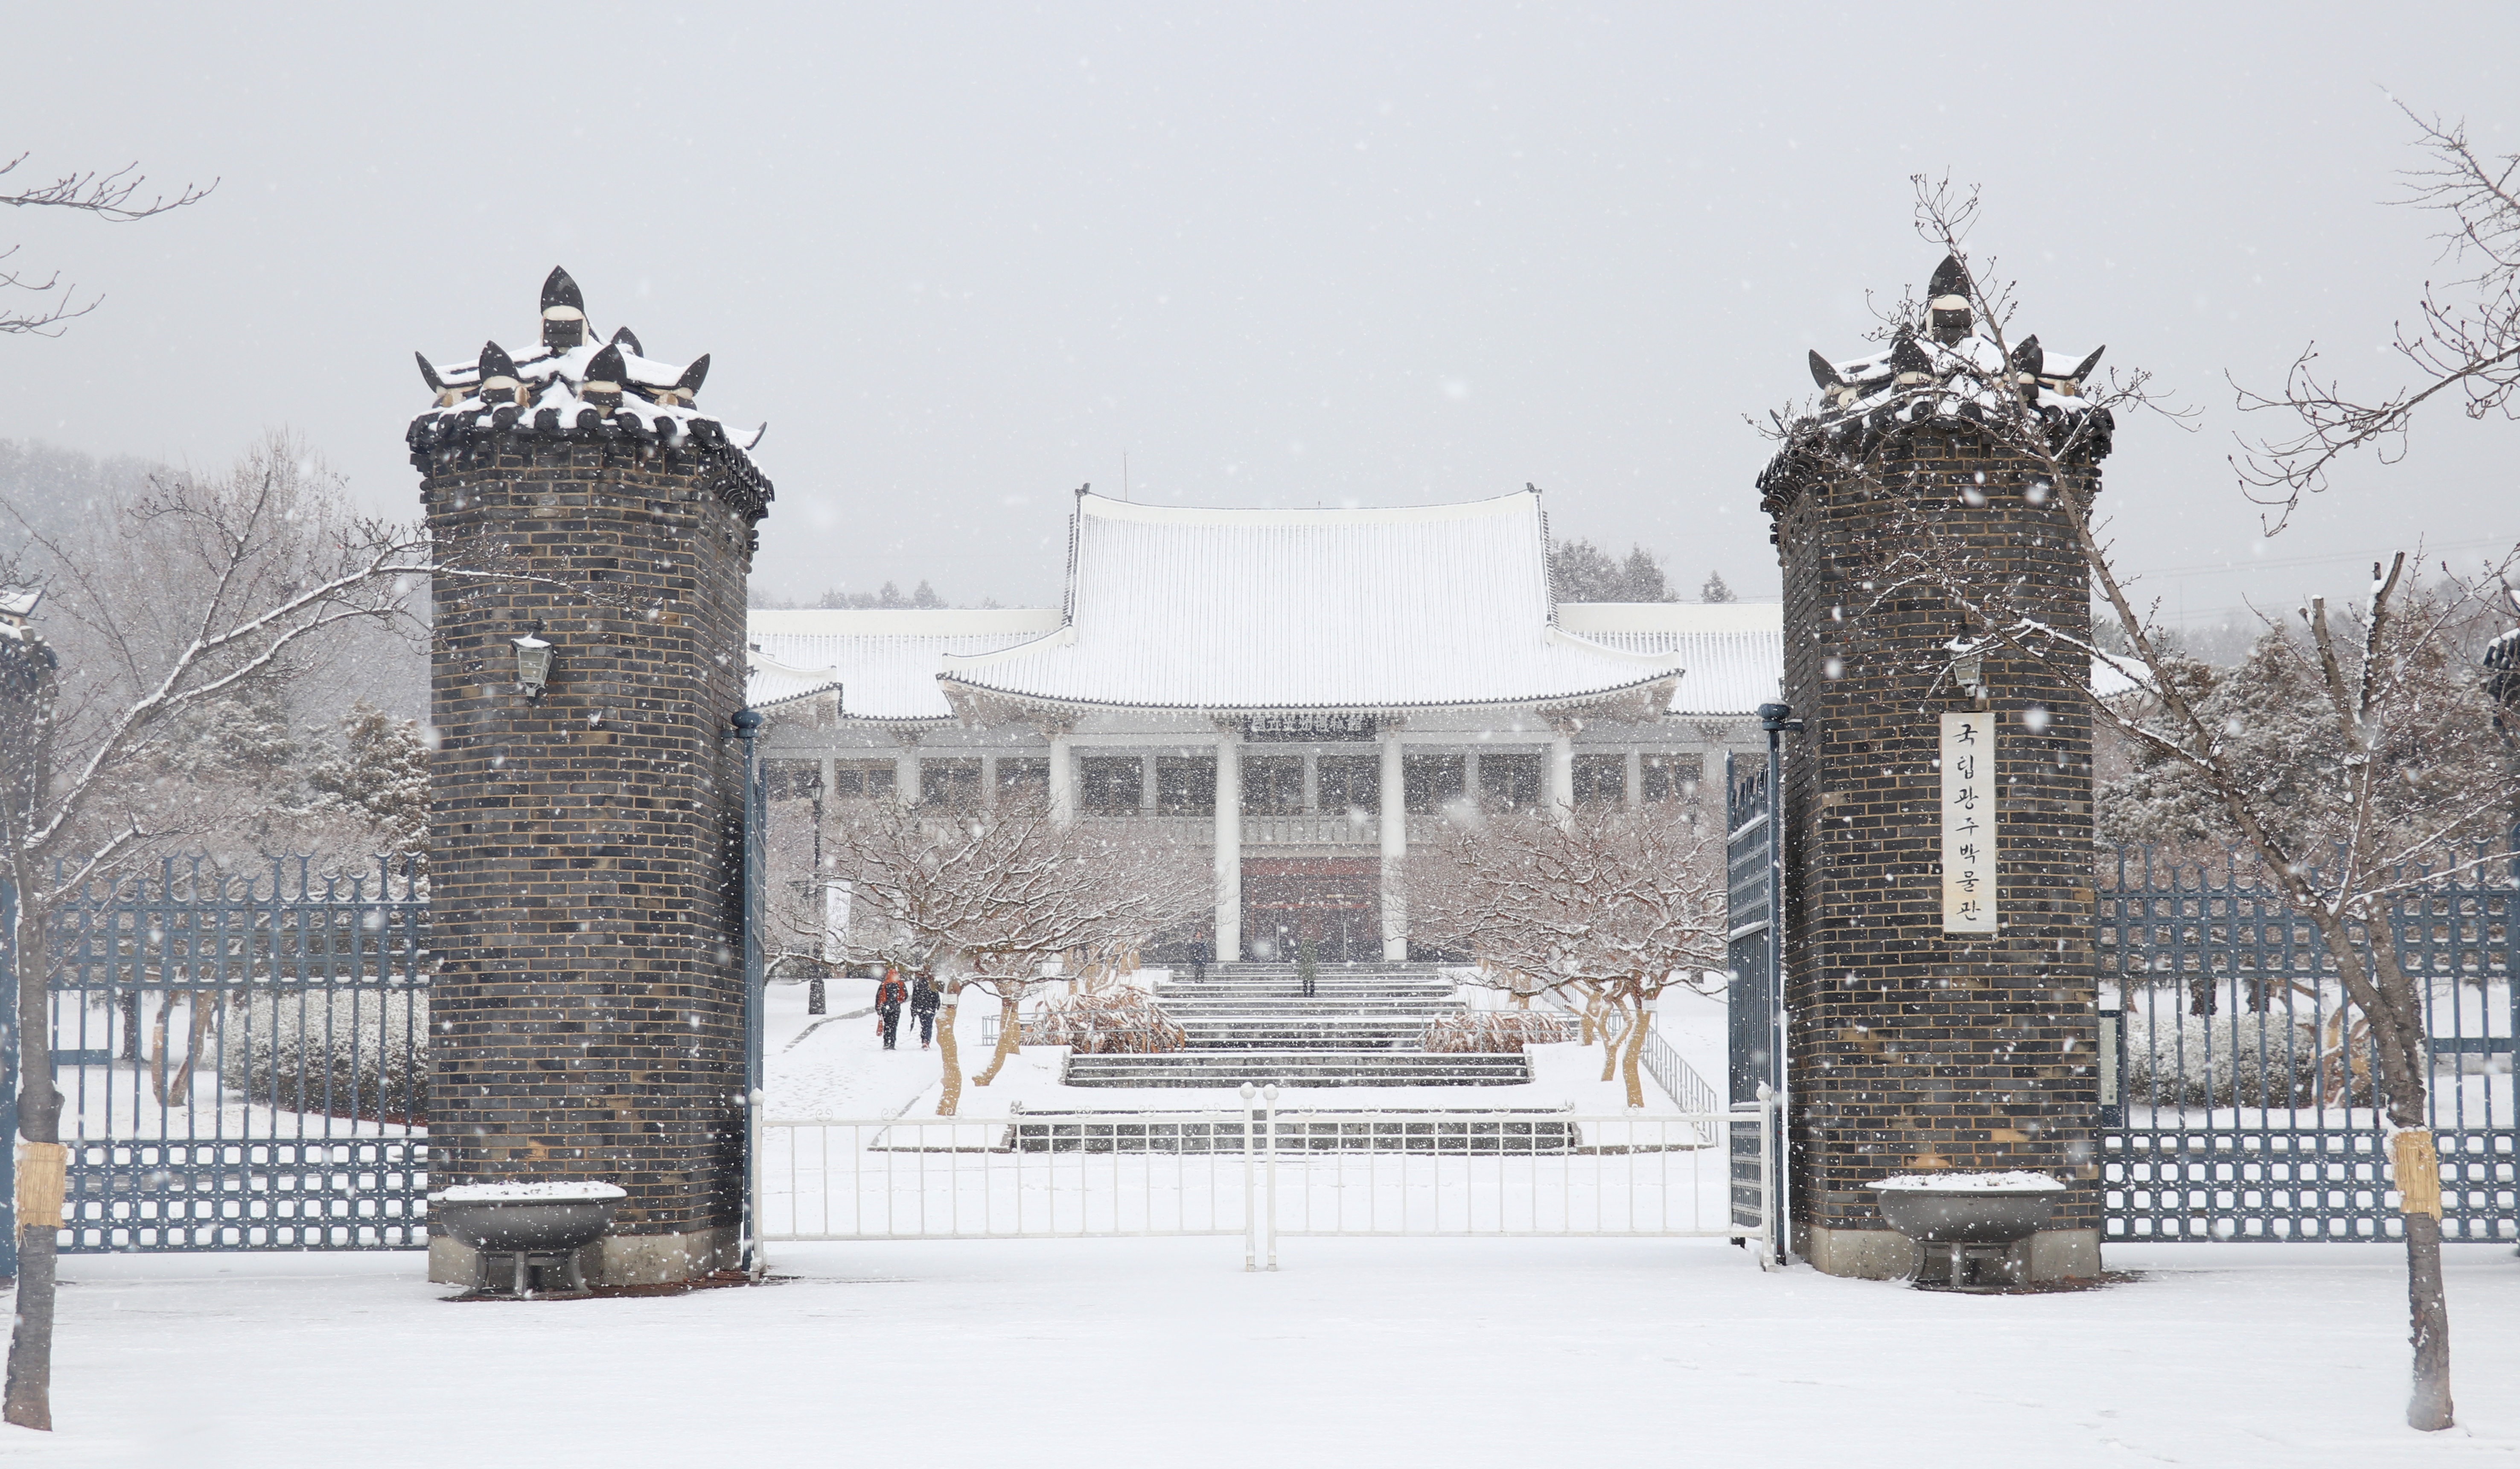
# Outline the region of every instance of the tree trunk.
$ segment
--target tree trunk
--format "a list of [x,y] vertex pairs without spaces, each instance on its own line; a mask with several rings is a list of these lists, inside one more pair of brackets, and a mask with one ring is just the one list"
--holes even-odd
[[963,1087],[963,1075],[960,1067],[955,1031],[955,1021],[959,1000],[960,984],[948,986],[938,1016],[938,1045],[942,1074],[942,1089],[937,1116],[955,1116]]
[[1604,1051],[1604,1063],[1600,1081],[1607,1083],[1616,1077],[1621,1032],[1615,1031],[1610,1023],[1613,1017],[1625,1019],[1624,1009],[1615,1002],[1606,999],[1600,1002],[1601,1017],[1598,1032]]
[[1641,1002],[1622,1046],[1622,1068],[1626,1091],[1626,1104],[1634,1109],[1644,1106],[1644,1094],[1640,1071],[1642,1054],[1647,1036],[1649,1016]]
[[2415,1135],[2398,1151],[2402,1216],[2408,1262],[2413,1373],[2407,1421],[2417,1430],[2436,1431],[2454,1426],[2450,1372],[2450,1331],[2440,1253],[2441,1237],[2439,1173],[2426,1105],[2431,1059],[2428,1027],[2414,982],[2404,971],[2394,944],[2394,913],[2386,912],[2368,925],[2378,1002],[2366,1013],[2377,1041],[2390,1119],[2401,1134]]
[[2407,1419],[2410,1427],[2433,1432],[2454,1424],[2450,1378],[2450,1339],[2445,1288],[2441,1270],[2438,1168],[2428,1125],[2426,1095],[2430,1067],[2429,1040],[2421,1000],[2399,960],[2394,940],[2395,913],[2385,903],[2376,918],[2365,915],[2370,971],[2365,971],[2346,919],[2335,912],[2313,912],[2350,996],[2360,987],[2378,1065],[2376,1106],[2385,1102],[2389,1122],[2398,1134],[2420,1135],[2421,1142],[2399,1154],[2402,1220],[2408,1258],[2412,1379]]
[[[48,1399],[55,1305],[58,1229],[22,1221],[19,1244],[19,1272],[14,1323],[6,1373],[5,1402],[0,1412],[10,1424],[49,1431],[52,1425]],[[58,1144],[62,1095],[52,1084],[47,995],[50,950],[44,923],[27,915],[22,887],[18,941],[14,948],[19,959],[20,1132],[26,1142]]]
[[1019,1020],[1020,990],[1015,995],[1001,995],[1000,1034],[996,1049],[988,1066],[972,1079],[975,1086],[988,1086],[999,1073],[1009,1056],[1021,1049],[1021,1030]]

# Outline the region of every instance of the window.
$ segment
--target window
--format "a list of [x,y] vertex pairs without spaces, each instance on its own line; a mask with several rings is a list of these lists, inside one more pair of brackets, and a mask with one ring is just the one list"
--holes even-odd
[[1077,762],[1081,779],[1081,808],[1084,814],[1098,816],[1129,816],[1141,813],[1143,797],[1143,761],[1137,757],[1087,757]]
[[1049,778],[1049,763],[1046,759],[1001,757],[997,763],[997,787],[1000,800],[1047,800]]
[[924,760],[921,768],[922,804],[927,806],[969,807],[979,805],[981,764],[977,759]]
[[776,759],[762,762],[768,800],[776,801],[819,798],[821,794],[820,766],[818,761],[806,760]]
[[1404,793],[1407,813],[1417,815],[1440,814],[1445,807],[1461,800],[1463,796],[1464,761],[1461,756],[1404,756]]
[[1624,804],[1626,797],[1626,757],[1622,755],[1579,755],[1574,760],[1573,775],[1574,800],[1578,809],[1594,809]]
[[1241,811],[1246,815],[1267,816],[1296,815],[1302,812],[1302,761],[1298,758],[1272,757],[1255,759],[1246,758],[1241,762],[1242,797]]
[[893,762],[853,760],[835,762],[832,796],[839,799],[886,798],[894,794],[895,767]]
[[1680,755],[1648,754],[1642,757],[1642,800],[1649,802],[1672,801],[1693,801],[1697,795],[1702,767],[1702,757],[1695,754]]
[[1164,816],[1183,817],[1214,816],[1216,794],[1216,763],[1214,757],[1161,757],[1156,760],[1157,813]]
[[1379,758],[1372,756],[1325,756],[1318,759],[1318,807],[1323,813],[1343,814],[1352,810],[1362,810],[1370,814],[1378,812],[1379,790]]
[[1483,810],[1502,813],[1534,810],[1541,804],[1542,756],[1535,754],[1483,754],[1480,760],[1480,802]]

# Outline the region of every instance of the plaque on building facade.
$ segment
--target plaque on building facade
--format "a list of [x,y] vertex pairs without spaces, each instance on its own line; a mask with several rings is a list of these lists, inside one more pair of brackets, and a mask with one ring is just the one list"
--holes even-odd
[[1941,716],[1940,738],[1943,895],[1943,929],[1949,935],[1991,935],[1997,932],[1997,895],[1994,716],[1993,712],[1946,712]]

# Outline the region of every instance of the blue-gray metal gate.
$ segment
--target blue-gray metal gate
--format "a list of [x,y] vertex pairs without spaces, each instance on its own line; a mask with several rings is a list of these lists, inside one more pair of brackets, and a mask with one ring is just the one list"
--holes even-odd
[[[2104,1037],[2113,1040],[2118,1064],[2104,1069],[2106,1226],[2110,1240],[2377,1240],[2401,1236],[2387,1142],[2373,1097],[2377,1053],[2316,930],[2237,861],[2212,868],[2154,865],[2145,853],[2121,853],[2100,881],[2098,946]],[[2507,857],[2466,877],[2424,887],[2397,905],[2393,935],[2407,974],[2422,983],[2434,1068],[2427,1095],[2441,1165],[2445,1239],[2500,1240],[2520,1234],[2513,1083],[2514,959],[2520,957],[2520,885]]]
[[[1776,858],[1777,814],[1774,754],[1745,758],[1735,753],[1727,755],[1728,970],[1728,1093],[1732,1111],[1739,1115],[1730,1128],[1731,1180],[1733,1223],[1744,1228],[1756,1228],[1763,1217],[1775,1220],[1778,1259],[1783,1254],[1783,1213],[1766,1214],[1771,1183],[1780,1199],[1784,1191],[1783,1128],[1762,1132],[1757,1115],[1784,1088],[1777,912],[1779,874]],[[1761,1156],[1763,1135],[1770,1138],[1765,1159]]]
[[[68,1159],[63,1252],[425,1248],[428,1050],[427,901],[417,860],[380,861],[370,872],[326,877],[295,859],[251,875],[230,875],[205,862],[166,863],[153,875],[80,891],[57,911],[52,927],[51,1044]],[[2,1023],[15,1097],[15,1005]]]

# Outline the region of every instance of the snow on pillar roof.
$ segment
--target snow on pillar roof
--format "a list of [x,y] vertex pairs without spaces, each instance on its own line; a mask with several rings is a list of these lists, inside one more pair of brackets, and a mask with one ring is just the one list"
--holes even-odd
[[1168,708],[1233,712],[1297,709],[1371,712],[1450,706],[1527,706],[1614,718],[1654,718],[1669,699],[1680,660],[1665,652],[1628,652],[1558,627],[1547,576],[1548,536],[1537,491],[1467,504],[1382,510],[1235,510],[1148,507],[1079,492],[1073,516],[1065,618],[1055,633],[1000,651],[944,656],[944,691],[969,718],[1000,702],[1056,708]]
[[2002,394],[2018,394],[2039,415],[2051,441],[2059,445],[2088,424],[2081,453],[2095,462],[2110,452],[2114,424],[2108,410],[2082,397],[2082,385],[2096,369],[2105,347],[2082,355],[2046,348],[2034,333],[2002,345],[1972,315],[1970,278],[1960,259],[1947,256],[1930,278],[1922,334],[1903,329],[1884,349],[1841,362],[1811,350],[1806,361],[1823,400],[1817,414],[1792,423],[1790,440],[1760,476],[1774,512],[1777,491],[1808,472],[1813,456],[1824,452],[1859,457],[1902,426],[1942,419],[1980,423],[2008,406]]
[[757,521],[772,496],[771,485],[748,457],[767,428],[735,429],[695,405],[709,369],[708,353],[682,365],[648,358],[637,335],[625,325],[598,342],[578,284],[557,266],[543,283],[536,337],[521,356],[488,340],[471,362],[435,363],[419,353],[419,371],[436,403],[412,421],[406,435],[416,467],[428,469],[432,456],[472,439],[494,434],[526,435],[555,440],[590,440],[676,450],[689,448],[715,454],[736,471],[735,476],[749,492],[747,509]]

